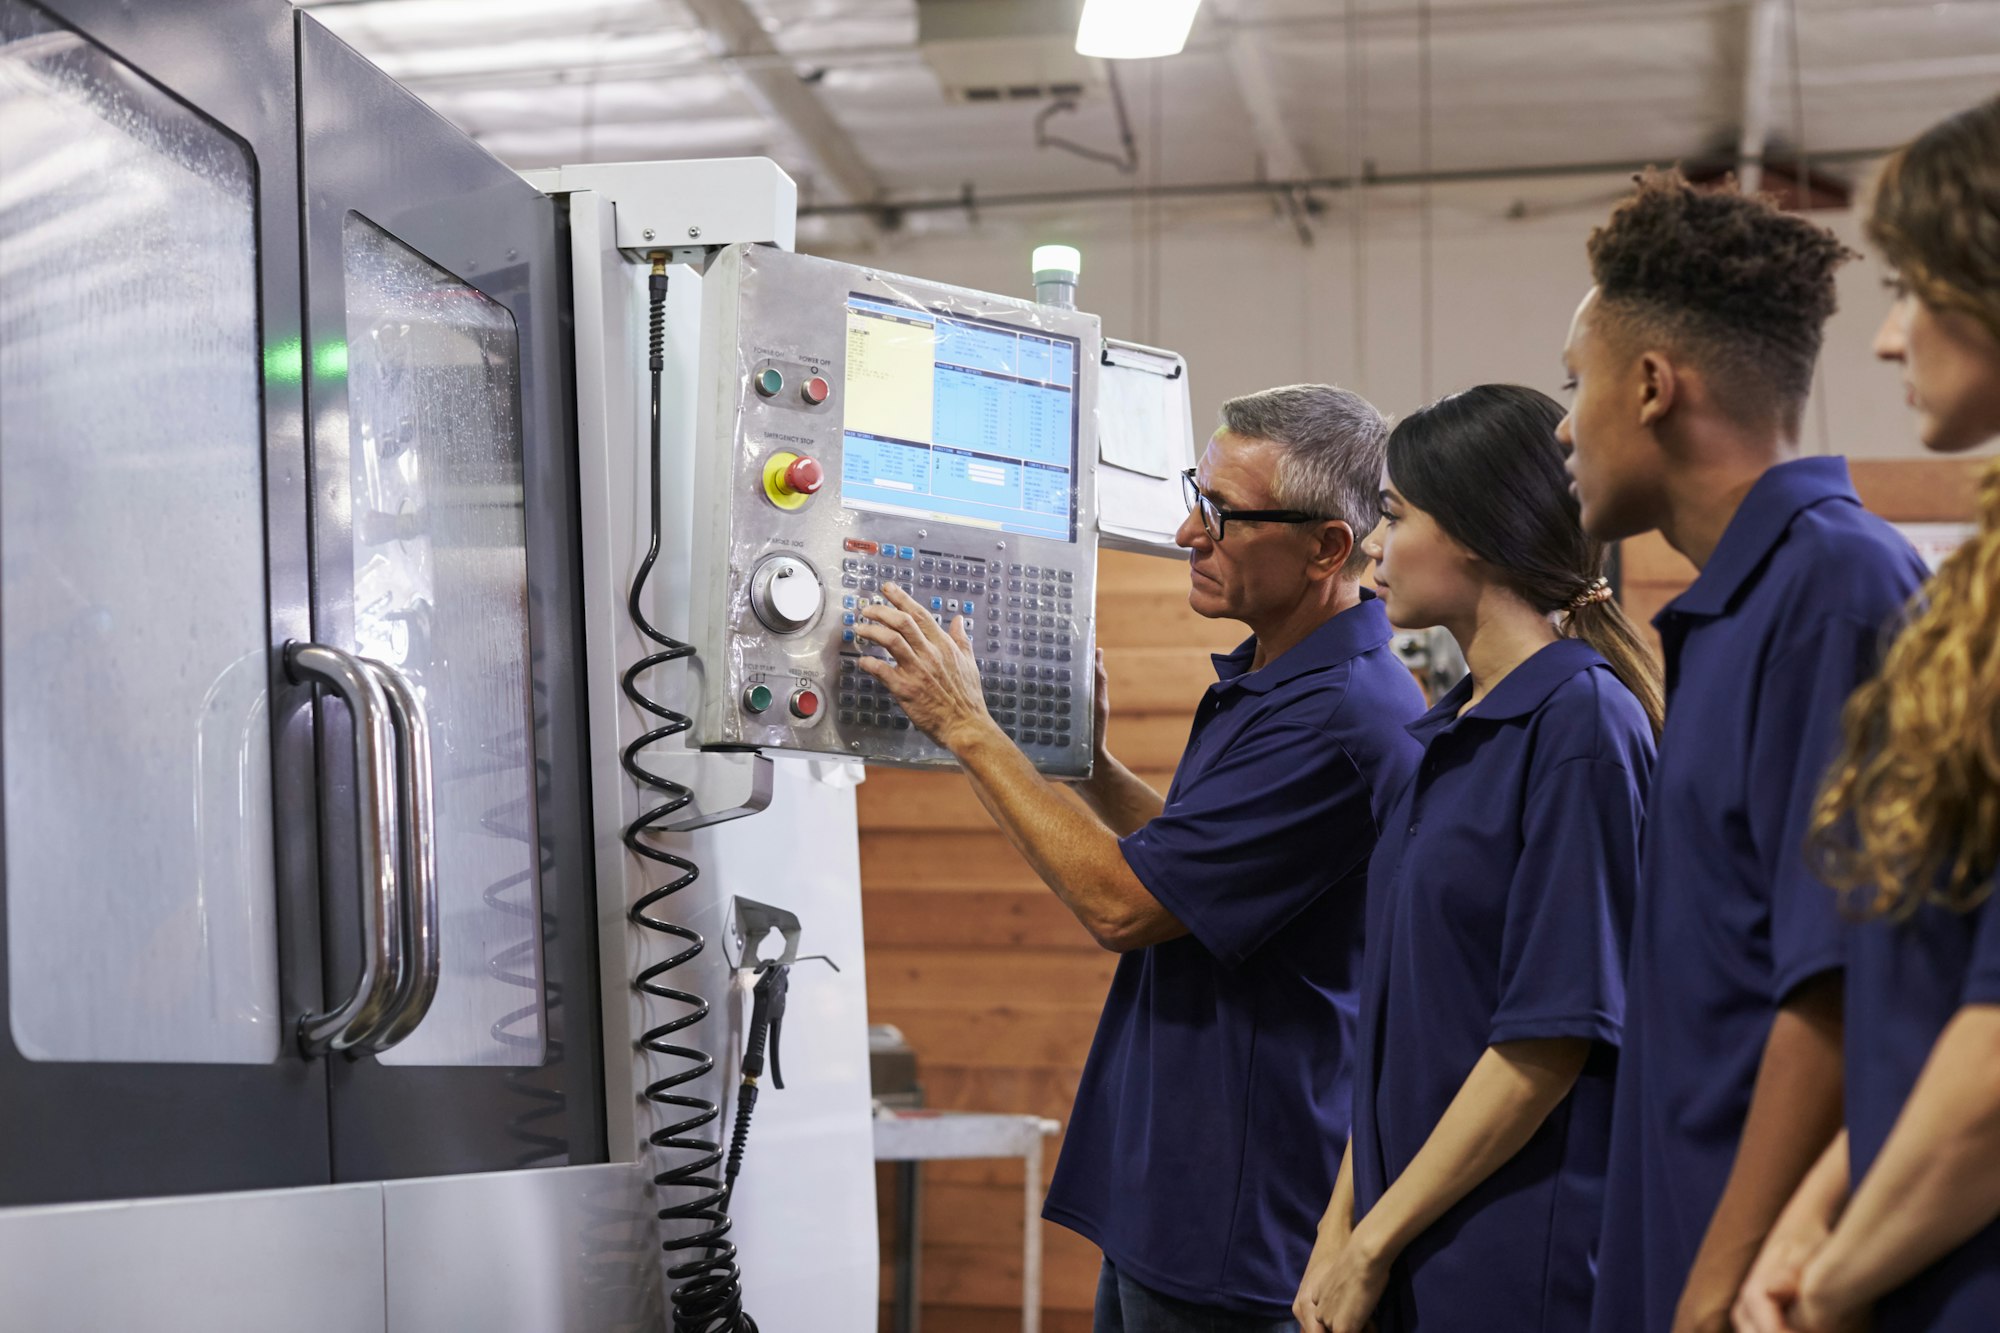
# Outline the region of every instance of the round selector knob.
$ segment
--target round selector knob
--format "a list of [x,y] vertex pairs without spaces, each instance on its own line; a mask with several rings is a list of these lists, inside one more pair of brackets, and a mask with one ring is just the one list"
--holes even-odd
[[788,555],[772,555],[759,563],[753,573],[751,583],[751,605],[756,616],[767,628],[780,633],[795,633],[807,627],[819,616],[824,602],[824,590],[817,573],[804,561]]

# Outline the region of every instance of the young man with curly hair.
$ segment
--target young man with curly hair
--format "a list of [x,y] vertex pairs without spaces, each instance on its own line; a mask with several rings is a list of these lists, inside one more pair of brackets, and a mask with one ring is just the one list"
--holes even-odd
[[1648,808],[1592,1320],[1593,1333],[1720,1333],[1765,1233],[1841,1123],[1843,930],[1834,896],[1815,877],[1803,849],[1819,779],[1839,743],[1842,703],[1876,668],[1880,642],[1925,573],[1909,543],[1860,507],[1841,457],[1799,457],[1798,432],[1845,248],[1822,228],[1732,191],[1700,191],[1672,172],[1647,174],[1588,244],[1595,285],[1579,306],[1563,356],[1576,398],[1561,428],[1586,530],[1606,541],[1657,531],[1701,571],[1692,586],[1656,618],[1667,660],[1667,719]]

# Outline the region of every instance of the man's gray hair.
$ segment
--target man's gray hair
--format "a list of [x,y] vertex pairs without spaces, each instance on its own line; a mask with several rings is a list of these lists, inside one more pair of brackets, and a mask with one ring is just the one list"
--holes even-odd
[[1357,394],[1329,385],[1307,384],[1273,388],[1229,400],[1221,406],[1222,428],[1239,437],[1269,441],[1281,447],[1272,486],[1275,505],[1346,522],[1354,533],[1355,551],[1346,568],[1351,573],[1367,563],[1359,544],[1376,526],[1380,490],[1390,426],[1380,412]]

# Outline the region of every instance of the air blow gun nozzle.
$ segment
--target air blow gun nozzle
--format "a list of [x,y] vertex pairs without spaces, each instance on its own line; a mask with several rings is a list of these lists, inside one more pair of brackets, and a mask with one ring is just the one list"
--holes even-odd
[[735,1124],[725,1169],[725,1188],[731,1191],[741,1167],[751,1117],[757,1102],[767,1044],[774,1085],[782,1090],[784,1086],[779,1055],[779,1046],[788,991],[790,964],[778,962],[761,965],[754,988],[747,1049],[741,1063],[741,1076]]
[[749,1047],[742,1066],[745,1082],[755,1081],[762,1074],[767,1033],[770,1063],[775,1086],[781,1090],[784,1086],[779,1052],[783,1020],[787,1001],[790,967],[782,964],[769,965],[754,986]]

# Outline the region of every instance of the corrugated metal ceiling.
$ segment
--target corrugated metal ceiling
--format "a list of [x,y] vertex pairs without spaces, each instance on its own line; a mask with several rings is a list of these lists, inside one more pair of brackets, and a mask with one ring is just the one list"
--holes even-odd
[[[1169,184],[1238,182],[1270,176],[1273,161],[1332,177],[1357,160],[1388,176],[1417,171],[1425,162],[1423,68],[1428,53],[1429,167],[1442,172],[1474,172],[1685,157],[1733,149],[1750,100],[1764,96],[1776,144],[1802,139],[1815,154],[1893,145],[1946,112],[2000,90],[2000,0],[1429,0],[1210,0],[1184,55],[1118,69],[1144,158],[1136,174],[1034,144],[1037,103],[952,103],[918,47],[915,0],[322,0],[303,6],[503,159],[520,167],[579,161],[755,154],[773,156],[801,180],[806,202],[836,202],[845,194],[826,170],[825,133],[850,139],[882,197],[897,199],[1121,188],[1136,180]],[[1110,98],[1092,98],[1050,128],[1115,155],[1119,124]],[[804,79],[829,119],[817,124],[775,114],[755,83],[775,72]],[[717,7],[751,10],[778,54],[748,54],[708,26]],[[1745,78],[1758,5],[1774,11],[1779,33],[1765,78]],[[1260,96],[1275,112],[1260,129],[1250,109]],[[1361,79],[1349,82],[1351,34]]]

